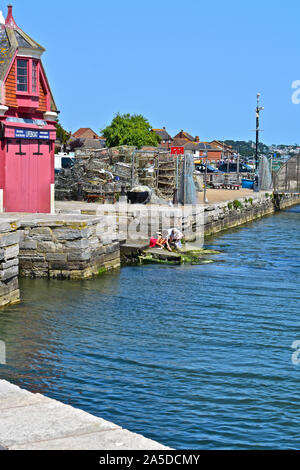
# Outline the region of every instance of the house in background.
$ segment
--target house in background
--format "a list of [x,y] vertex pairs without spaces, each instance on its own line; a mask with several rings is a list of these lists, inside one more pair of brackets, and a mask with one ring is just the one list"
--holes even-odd
[[19,28],[14,19],[11,5],[9,5],[7,17],[4,24],[2,12],[0,18],[0,126],[1,130],[0,153],[0,211],[13,212],[49,213],[54,211],[54,145],[56,138],[56,121],[58,113],[41,59],[45,49],[36,42]]
[[188,133],[182,130],[176,135],[175,135],[173,139],[176,140],[182,140],[187,142],[191,142],[195,141],[195,138]]
[[217,163],[222,157],[222,151],[211,146],[209,143],[205,142],[201,142],[197,139],[200,137],[196,137],[196,140],[193,142],[189,142],[184,145],[185,151],[189,151],[193,153],[195,159],[203,160],[206,159],[206,153],[207,155],[208,161],[212,163]]
[[[91,149],[95,150],[105,148],[106,144],[106,139],[103,137],[101,137],[97,134],[90,128],[80,128],[72,135],[68,144],[73,150],[77,148],[87,149]],[[74,147],[74,143],[78,143],[78,147]]]
[[228,158],[230,159],[234,157],[236,152],[233,150],[232,146],[229,145],[224,143],[224,142],[216,140],[213,141],[209,144],[214,147],[222,150],[223,159],[227,159]]
[[100,136],[94,132],[91,128],[79,128],[73,135],[73,137],[76,139],[100,139]]
[[161,148],[168,149],[170,149],[173,144],[173,140],[170,134],[167,132],[165,127],[161,128],[163,129],[152,129],[152,132],[155,132],[161,139],[161,141],[158,146]]
[[172,145],[175,146],[183,146],[186,151],[192,152],[195,159],[202,159],[206,158],[206,154],[207,152],[207,157],[210,162],[218,162],[222,157],[222,151],[219,149],[213,146],[207,142],[200,142],[199,136],[193,137],[188,133],[183,131],[183,130],[174,137]]
[[177,147],[183,147],[185,148],[187,144],[195,142],[195,138],[193,137],[188,133],[182,130],[177,134],[175,135],[173,139],[172,146]]

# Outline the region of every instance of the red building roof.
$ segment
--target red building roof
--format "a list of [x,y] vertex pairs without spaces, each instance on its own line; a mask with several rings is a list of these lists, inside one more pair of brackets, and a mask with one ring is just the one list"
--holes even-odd
[[79,128],[73,135],[73,137],[78,138],[94,139],[98,139],[100,138],[98,134],[97,134],[90,128]]
[[188,133],[182,130],[175,136],[174,135],[174,140],[180,139],[184,139],[186,141],[195,141],[194,137],[193,137]]

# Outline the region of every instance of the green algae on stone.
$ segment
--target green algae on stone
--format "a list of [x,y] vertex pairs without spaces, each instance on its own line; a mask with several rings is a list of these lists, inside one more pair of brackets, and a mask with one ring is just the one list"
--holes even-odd
[[98,271],[98,275],[101,275],[107,272],[107,269],[105,267],[101,267]]
[[168,259],[162,260],[164,259],[155,258],[153,255],[149,254],[150,255],[140,256],[139,255],[139,260],[140,264],[157,264],[172,265],[176,265],[180,264],[180,261],[174,260],[175,261],[166,260]]
[[174,259],[168,259],[168,253],[165,253],[166,258],[163,260],[163,252],[157,256],[154,254],[145,252],[145,254],[139,257],[140,264],[155,264],[174,265],[187,264],[194,265],[198,265],[211,263],[214,261],[205,257],[209,254],[219,254],[220,252],[213,250],[206,250],[203,249],[199,250],[195,250],[187,252],[179,252],[175,254],[179,255]]
[[196,250],[191,250],[179,252],[179,254],[181,254],[191,256],[201,256],[217,254],[221,254],[221,251],[219,251],[211,249],[194,249]]

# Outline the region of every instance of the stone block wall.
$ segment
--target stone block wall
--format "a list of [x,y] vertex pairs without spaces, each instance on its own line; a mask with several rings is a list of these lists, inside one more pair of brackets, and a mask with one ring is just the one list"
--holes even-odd
[[[205,206],[204,223],[204,230],[205,236],[209,236],[230,228],[234,228],[246,223],[274,213],[277,210],[272,195],[267,193],[253,193],[253,196],[240,198],[233,201],[209,205]],[[300,196],[296,194],[285,194],[280,197],[280,208],[283,209],[300,203]]]
[[[107,208],[106,216],[113,218],[113,214],[117,214],[117,222],[109,224],[106,230],[110,233],[119,234],[124,241],[131,242],[146,242],[159,231],[172,227],[176,227],[182,230],[188,242],[197,241],[201,243],[204,239],[204,236],[212,235],[226,229],[233,228],[262,217],[274,213],[276,209],[272,193],[253,193],[251,196],[239,198],[233,201],[205,205],[185,206],[185,208],[179,208],[160,205],[140,205],[120,204],[115,206],[115,211],[110,214],[109,209],[110,206],[102,206]],[[280,196],[280,208],[283,209],[295,204],[300,203],[300,195],[287,194]]]
[[99,217],[69,215],[45,216],[23,216],[20,223],[20,276],[39,278],[78,279],[88,278],[113,268],[120,267],[120,251],[119,244],[112,236],[103,238],[99,226]]
[[19,234],[18,232],[19,224],[15,219],[5,218],[0,219],[0,307],[19,302],[20,298],[20,294],[18,285],[19,263],[18,254],[19,256]]
[[[148,242],[151,236],[155,236],[158,231],[162,232],[175,226],[184,232],[187,241],[193,241],[202,234],[204,214],[204,209],[202,205],[187,205],[183,207],[171,207],[168,205],[155,205],[127,204],[126,202],[113,205],[95,206],[94,213],[102,213],[102,217],[106,219],[105,226],[105,233],[111,236],[117,237],[121,243],[127,242],[144,241]],[[86,210],[93,211],[92,205],[82,207],[82,213]]]

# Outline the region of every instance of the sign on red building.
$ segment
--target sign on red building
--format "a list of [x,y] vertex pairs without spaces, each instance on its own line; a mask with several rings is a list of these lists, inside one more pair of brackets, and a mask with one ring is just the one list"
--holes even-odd
[[171,155],[184,155],[184,147],[171,147]]

